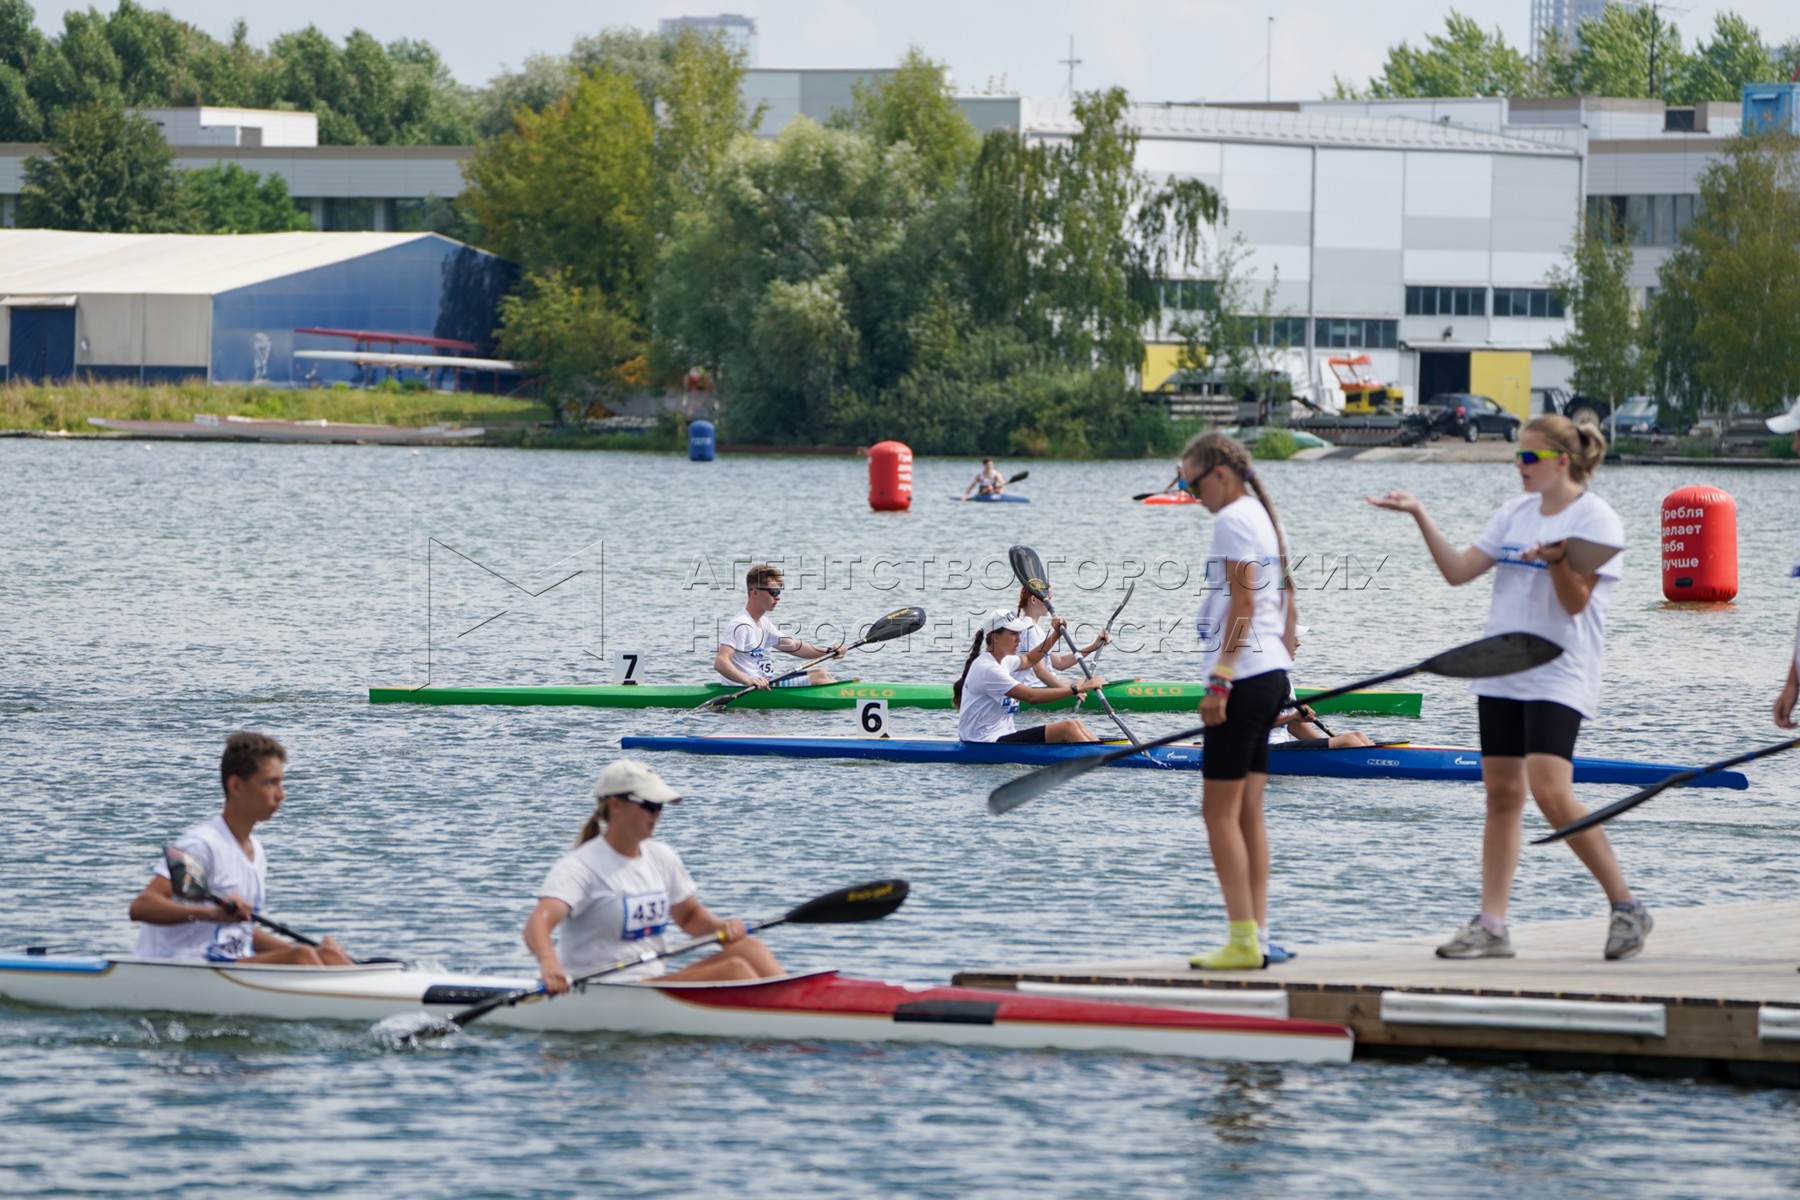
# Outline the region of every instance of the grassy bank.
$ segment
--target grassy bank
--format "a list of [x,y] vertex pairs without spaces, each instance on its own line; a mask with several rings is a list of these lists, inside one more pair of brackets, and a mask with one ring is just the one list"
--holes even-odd
[[534,399],[422,392],[344,389],[284,389],[195,385],[134,386],[109,384],[38,386],[0,385],[0,429],[55,430],[93,433],[87,417],[187,421],[200,414],[412,426],[444,424],[477,425],[550,422],[554,417],[546,404]]

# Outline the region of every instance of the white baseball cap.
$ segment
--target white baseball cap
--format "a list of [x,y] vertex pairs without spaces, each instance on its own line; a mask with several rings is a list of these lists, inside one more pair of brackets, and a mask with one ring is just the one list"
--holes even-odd
[[625,795],[658,803],[680,803],[683,797],[663,781],[655,771],[641,761],[629,758],[622,758],[611,763],[602,771],[595,788],[596,800],[612,795]]
[[992,634],[1003,629],[1015,632],[1022,632],[1033,627],[1035,622],[1019,614],[1003,609],[994,609],[984,615],[980,627],[983,634]]
[[1777,433],[1791,433],[1800,431],[1800,399],[1796,399],[1788,411],[1778,416],[1767,419],[1766,424],[1771,431]]

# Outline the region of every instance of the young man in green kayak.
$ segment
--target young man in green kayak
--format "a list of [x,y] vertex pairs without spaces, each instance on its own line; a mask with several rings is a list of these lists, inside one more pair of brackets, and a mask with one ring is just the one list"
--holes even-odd
[[[745,607],[726,624],[714,661],[714,668],[727,683],[766,689],[772,680],[783,673],[771,656],[775,651],[802,658],[842,657],[845,651],[843,643],[820,647],[783,634],[769,617],[778,604],[783,590],[783,577],[779,569],[765,563],[752,566],[746,576],[747,597]],[[787,682],[790,686],[819,685],[836,682],[835,677],[823,667],[817,667]]]
[[266,881],[266,856],[253,827],[272,818],[283,804],[286,750],[278,740],[260,733],[240,731],[229,735],[219,764],[225,798],[223,812],[187,830],[173,845],[197,861],[212,892],[222,898],[218,903],[196,904],[175,896],[166,862],[158,864],[150,881],[130,906],[129,917],[140,926],[134,954],[140,958],[303,965],[349,965],[353,961],[329,935],[316,948],[292,943],[257,927],[251,915],[263,906]]

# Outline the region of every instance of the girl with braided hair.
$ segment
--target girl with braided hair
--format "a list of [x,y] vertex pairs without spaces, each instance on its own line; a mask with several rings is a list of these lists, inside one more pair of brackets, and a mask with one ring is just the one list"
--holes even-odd
[[1208,670],[1208,689],[1199,711],[1204,724],[1203,809],[1211,857],[1223,893],[1228,921],[1226,945],[1189,960],[1195,969],[1254,969],[1266,966],[1269,853],[1263,813],[1271,729],[1288,698],[1297,615],[1286,573],[1287,548],[1269,497],[1244,445],[1223,433],[1197,435],[1183,451],[1181,483],[1216,518],[1206,560],[1205,596],[1195,622]]

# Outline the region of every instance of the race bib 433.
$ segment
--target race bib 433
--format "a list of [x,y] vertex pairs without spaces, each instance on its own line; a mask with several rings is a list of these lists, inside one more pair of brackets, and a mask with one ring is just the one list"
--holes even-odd
[[665,890],[628,894],[624,898],[624,921],[622,935],[624,940],[635,940],[659,935],[664,931],[669,919],[669,903]]

